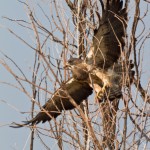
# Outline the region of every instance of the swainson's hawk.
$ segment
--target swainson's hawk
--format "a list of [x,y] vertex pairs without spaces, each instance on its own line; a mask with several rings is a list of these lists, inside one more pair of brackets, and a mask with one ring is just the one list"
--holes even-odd
[[[75,105],[71,102],[70,97],[78,106],[83,100],[88,98],[88,96],[92,94],[93,90],[96,90],[97,96],[99,99],[103,99],[108,98],[110,101],[116,98],[120,98],[122,94],[121,90],[122,84],[121,85],[122,79],[122,72],[124,72],[124,67],[118,61],[124,48],[125,43],[124,39],[126,36],[127,19],[127,15],[126,8],[123,8],[123,0],[106,0],[104,7],[102,6],[102,15],[99,23],[99,27],[94,33],[93,42],[93,46],[90,50],[87,56],[86,60],[82,60],[75,58],[70,59],[67,64],[72,71],[73,77],[65,83],[65,89],[62,87],[59,88],[41,109],[41,111],[32,120],[28,121],[21,125],[16,123],[17,127],[21,127],[28,124],[32,125],[36,124],[40,122],[45,122],[60,115],[63,110],[69,110],[75,108]],[[134,74],[132,70],[133,65],[131,64],[127,73],[131,74],[131,78],[133,74]]]

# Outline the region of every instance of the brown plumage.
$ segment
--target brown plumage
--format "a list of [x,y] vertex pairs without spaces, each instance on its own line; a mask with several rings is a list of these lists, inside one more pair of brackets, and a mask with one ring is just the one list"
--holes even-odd
[[[24,121],[24,124],[19,124],[13,123],[11,127],[18,128],[18,127],[22,127],[29,124],[32,125],[37,124],[40,122],[45,123],[43,122],[49,121],[53,118],[55,118],[59,115],[60,115],[63,110],[70,110],[74,108],[76,108],[75,107],[70,100],[69,96],[73,99],[76,104],[79,105],[85,98],[86,100],[88,96],[92,94],[93,89],[85,82],[83,82],[83,83],[72,78],[67,82],[66,82],[65,86],[65,90],[61,88],[60,88],[53,94],[52,98],[50,98],[42,108],[41,112],[40,112],[32,119],[28,121]],[[67,93],[65,91],[66,89]]]
[[[88,96],[92,94],[93,88],[94,88],[90,82],[89,75],[93,76],[92,79],[94,84],[99,84],[94,87],[98,87],[97,92],[97,96],[101,99],[105,99],[106,97],[112,100],[116,98],[120,98],[122,95],[121,88],[122,74],[118,73],[117,68],[118,60],[122,51],[124,50],[124,44],[125,46],[124,38],[126,37],[127,15],[126,8],[123,8],[123,4],[122,0],[104,0],[104,8],[102,4],[102,15],[99,23],[99,27],[94,33],[93,42],[93,46],[90,50],[85,61],[78,59],[74,58],[69,60],[67,65],[71,68],[73,78],[65,83],[65,90],[61,87],[58,89],[42,108],[42,111],[37,114],[32,120],[28,121],[23,124],[16,124],[12,127],[21,127],[28,124],[32,125],[36,124],[40,122],[45,122],[60,115],[63,110],[70,110],[76,107],[70,102],[70,96],[78,106],[83,100],[88,98]],[[90,74],[87,66],[96,67],[96,68],[90,71]]]
[[90,65],[94,65],[100,70],[96,72],[98,77],[104,82],[102,89],[101,91],[101,88],[97,94],[99,98],[99,100],[106,99],[113,100],[116,98],[120,98],[122,95],[121,89],[122,85],[121,86],[122,76],[123,72],[119,72],[115,69],[117,65],[122,66],[118,61],[120,57],[122,51],[124,51],[125,42],[124,40],[126,36],[127,18],[127,12],[126,8],[123,8],[123,1],[121,0],[103,0],[104,4],[102,6],[102,15],[99,22],[99,28],[95,30],[93,40],[93,46],[88,54],[86,59],[86,63]]
[[121,51],[125,50],[124,49],[124,45],[125,45],[124,39],[126,35],[127,19],[127,15],[126,8],[122,8],[123,2],[119,0],[107,0],[107,4],[105,1],[105,7],[102,12],[102,17],[100,18],[99,27],[97,30],[95,30],[93,41],[93,48],[87,57],[87,63],[90,64],[94,64],[98,67],[103,69],[106,68],[106,69],[113,66],[114,63],[117,62],[118,58],[120,57]]
[[79,81],[86,81],[89,77],[89,73],[88,69],[87,64],[85,64],[83,60],[77,58],[73,58],[71,57],[68,61],[65,68],[69,68],[71,69],[73,78]]

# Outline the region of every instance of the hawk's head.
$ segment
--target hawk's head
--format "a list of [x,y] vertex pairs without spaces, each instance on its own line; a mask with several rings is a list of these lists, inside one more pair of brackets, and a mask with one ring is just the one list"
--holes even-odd
[[84,63],[84,61],[78,58],[73,58],[71,57],[66,64],[65,68],[67,68],[71,69],[73,78],[77,80],[81,80],[79,81],[83,80],[87,80],[89,76],[87,65],[87,64]]
[[83,60],[79,59],[80,58],[75,58],[71,57],[67,62],[65,68],[71,68],[79,64],[83,63]]

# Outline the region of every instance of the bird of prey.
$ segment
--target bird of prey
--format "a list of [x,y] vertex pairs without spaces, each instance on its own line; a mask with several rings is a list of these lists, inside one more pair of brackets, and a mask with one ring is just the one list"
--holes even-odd
[[120,62],[119,64],[119,59],[124,49],[125,43],[124,39],[126,36],[127,19],[127,15],[126,8],[123,8],[123,0],[105,0],[102,2],[101,0],[102,10],[102,14],[99,23],[99,27],[94,31],[93,42],[93,46],[90,50],[85,60],[81,60],[77,58],[72,58],[68,61],[66,66],[70,68],[72,72],[72,78],[66,82],[58,89],[55,92],[52,96],[41,109],[41,111],[31,120],[27,121],[23,124],[16,124],[15,128],[16,127],[21,127],[25,125],[32,125],[36,124],[40,122],[45,122],[57,117],[64,110],[70,110],[74,108],[78,105],[90,95],[93,93],[93,90],[96,90],[97,96],[100,100],[108,98],[110,101],[116,98],[120,98],[122,95],[121,89],[122,85],[122,72],[126,72],[127,74],[131,74],[131,78],[135,73],[131,70],[133,67],[132,63],[129,63],[129,72]]
[[86,65],[82,59],[80,59],[71,57],[68,61],[65,67],[65,68],[69,68],[71,69],[73,78],[79,81],[84,81],[88,79],[89,77],[89,73],[88,73],[89,71],[87,65],[87,63]]

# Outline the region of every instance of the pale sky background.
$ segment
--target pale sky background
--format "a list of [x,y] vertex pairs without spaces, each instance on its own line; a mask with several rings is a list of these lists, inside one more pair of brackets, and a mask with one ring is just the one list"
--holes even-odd
[[[12,149],[19,150],[28,150],[29,148],[29,142],[28,142],[26,147],[24,147],[28,137],[30,133],[30,129],[25,128],[21,129],[14,129],[7,126],[2,125],[9,124],[14,121],[20,122],[20,121],[26,119],[22,115],[10,106],[9,105],[11,105],[17,108],[18,109],[28,110],[27,108],[31,109],[30,108],[30,106],[29,102],[30,102],[25,95],[18,90],[15,89],[11,87],[0,84],[0,127],[0,149],[3,150],[14,150]],[[2,51],[11,57],[20,67],[25,69],[24,73],[25,72],[28,72],[30,74],[29,68],[32,64],[32,57],[33,51],[32,51],[13,36],[7,31],[7,27],[11,28],[12,27],[18,34],[22,36],[23,35],[23,31],[14,23],[12,23],[7,20],[2,18],[2,16],[6,16],[14,19],[18,19],[21,18],[27,20],[26,12],[25,11],[23,5],[18,2],[16,1],[18,0],[1,0],[0,7],[0,51]],[[0,81],[6,81],[11,83],[15,83],[15,82],[12,76],[10,76],[8,72],[0,65]],[[3,99],[8,102],[8,106],[7,104],[2,102]],[[39,147],[40,148],[34,147],[38,150],[43,149]],[[2,58],[2,56],[0,53],[0,57]],[[28,38],[27,36],[26,39]]]
[[[9,128],[9,124],[14,121],[16,122],[20,122],[25,119],[28,115],[26,114],[24,115],[19,113],[19,110],[28,111],[29,111],[31,106],[30,103],[29,99],[21,92],[13,88],[6,85],[0,83],[0,149],[3,150],[28,150],[30,142],[28,141],[27,140],[30,135],[30,130],[29,128],[25,128],[17,129]],[[23,69],[25,73],[26,71],[29,78],[31,74],[29,67],[33,65],[32,59],[33,55],[33,51],[23,44],[13,36],[7,31],[7,27],[11,28],[24,38],[28,39],[28,35],[23,33],[25,32],[19,28],[19,26],[7,20],[2,18],[2,16],[6,16],[10,18],[17,19],[23,19],[27,20],[26,11],[23,6],[23,5],[18,2],[16,1],[18,0],[1,0],[0,7],[0,51],[4,52],[5,53],[9,56]],[[149,77],[150,69],[150,44],[148,44],[144,47],[147,51],[144,52],[145,63],[144,61],[144,68],[143,72],[145,75],[145,79],[143,84],[147,84],[150,76]],[[15,83],[14,79],[0,64],[0,82],[5,81],[12,83]],[[34,149],[36,150],[40,150],[44,148],[38,143],[38,140],[36,137],[36,143]],[[49,147],[56,150],[55,143],[54,143],[48,142],[50,143],[47,143]],[[146,4],[144,1],[142,4],[142,9],[145,10],[146,8]],[[150,16],[148,21],[147,19],[146,22],[149,26],[150,24]],[[0,59],[4,57],[0,53]],[[8,103],[4,103],[3,100],[6,102]],[[12,108],[12,106],[14,107],[16,108]],[[13,65],[12,68],[14,68]]]

